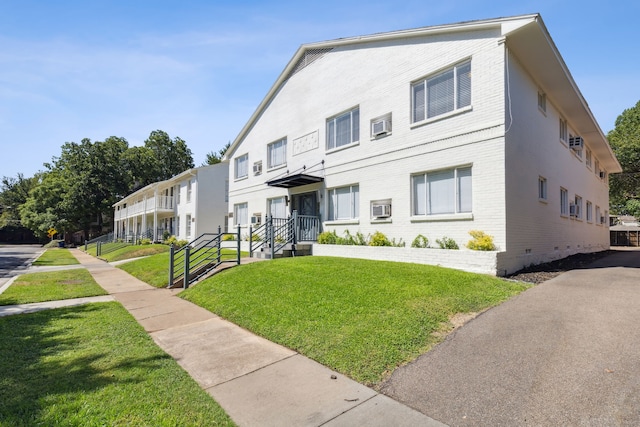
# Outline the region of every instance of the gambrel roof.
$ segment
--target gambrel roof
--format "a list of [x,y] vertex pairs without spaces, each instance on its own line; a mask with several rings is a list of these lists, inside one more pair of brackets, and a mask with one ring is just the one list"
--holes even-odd
[[306,44],[300,46],[269,91],[228,149],[225,158],[230,158],[279,91],[292,76],[335,48],[343,46],[354,46],[359,44],[400,39],[409,39],[427,36],[487,29],[499,29],[509,50],[521,63],[548,98],[579,134],[589,141],[591,149],[602,165],[610,174],[623,171],[604,135],[561,56],[539,14],[530,14],[511,17],[472,21],[367,35]]

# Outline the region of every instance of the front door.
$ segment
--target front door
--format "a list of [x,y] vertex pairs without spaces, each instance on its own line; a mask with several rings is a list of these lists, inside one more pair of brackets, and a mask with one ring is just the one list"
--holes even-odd
[[297,239],[300,241],[312,241],[316,240],[319,227],[319,215],[316,192],[311,192],[309,193],[297,194],[291,196],[291,211],[296,210],[298,215]]

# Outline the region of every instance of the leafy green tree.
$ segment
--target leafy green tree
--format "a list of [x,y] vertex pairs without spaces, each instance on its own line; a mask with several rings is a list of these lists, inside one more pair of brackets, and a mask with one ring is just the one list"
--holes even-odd
[[208,153],[207,153],[205,161],[202,166],[209,165],[217,164],[221,162],[223,158],[231,144],[229,141],[225,146],[216,153],[216,152],[212,151]]
[[26,201],[32,188],[36,186],[38,182],[37,177],[25,178],[23,174],[18,173],[16,177],[3,177],[1,182],[0,193],[0,228],[10,225],[16,226],[20,224],[20,214],[19,209]]
[[612,213],[621,214],[626,214],[640,217],[640,100],[634,107],[627,109],[616,119],[615,127],[607,136],[613,150],[623,170],[621,174],[614,174],[610,176],[610,201]]
[[191,150],[187,146],[185,141],[178,137],[172,140],[166,132],[160,130],[152,131],[145,143],[144,147],[150,150],[153,160],[151,163],[153,174],[152,181],[143,183],[146,185],[151,183],[168,179],[186,170],[194,167],[194,163]]

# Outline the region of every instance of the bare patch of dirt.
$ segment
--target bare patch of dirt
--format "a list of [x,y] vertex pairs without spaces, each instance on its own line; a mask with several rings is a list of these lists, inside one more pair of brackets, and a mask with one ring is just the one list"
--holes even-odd
[[577,254],[551,262],[537,265],[529,267],[507,276],[508,279],[521,281],[530,283],[539,284],[551,279],[567,271],[575,269],[583,268],[596,261],[613,253],[615,251],[607,250],[599,252]]

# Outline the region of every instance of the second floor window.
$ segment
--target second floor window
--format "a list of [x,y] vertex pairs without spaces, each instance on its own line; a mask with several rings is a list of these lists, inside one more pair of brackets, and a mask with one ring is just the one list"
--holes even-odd
[[327,120],[326,131],[326,146],[327,150],[331,150],[337,148],[359,141],[359,107],[336,116]]
[[235,179],[237,179],[244,178],[248,176],[248,154],[235,158]]
[[283,139],[272,143],[268,145],[268,160],[267,164],[269,169],[286,164],[286,139]]
[[469,106],[471,105],[471,62],[468,61],[452,67],[438,74],[416,82],[412,86],[412,122],[415,123]]

